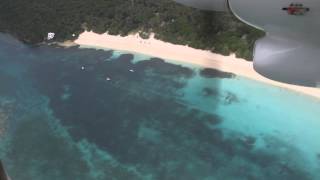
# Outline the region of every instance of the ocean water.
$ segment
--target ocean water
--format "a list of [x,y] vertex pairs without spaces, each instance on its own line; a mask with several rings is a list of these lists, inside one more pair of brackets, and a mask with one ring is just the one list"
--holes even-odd
[[157,58],[127,52],[108,50],[84,49],[76,47],[66,49],[52,46],[28,47],[6,35],[0,35],[0,157],[11,179],[54,180],[141,180],[301,180],[320,180],[320,100],[290,91],[251,80],[229,73],[210,69],[206,69],[188,64],[177,64]]

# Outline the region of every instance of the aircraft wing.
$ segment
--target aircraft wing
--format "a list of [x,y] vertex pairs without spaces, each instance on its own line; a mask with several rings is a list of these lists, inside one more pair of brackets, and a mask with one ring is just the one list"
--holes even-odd
[[256,42],[253,61],[255,70],[259,73],[271,79],[287,83],[315,87],[320,85],[320,22],[318,19],[320,16],[320,1],[316,0],[298,0],[298,2],[293,2],[289,0],[175,0],[184,4],[202,9],[220,11],[226,7],[240,20],[254,27],[262,30],[266,32],[266,36]]

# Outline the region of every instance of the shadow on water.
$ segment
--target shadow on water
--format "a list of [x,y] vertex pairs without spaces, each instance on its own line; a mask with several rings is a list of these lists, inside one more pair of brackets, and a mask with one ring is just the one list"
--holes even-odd
[[[256,138],[237,133],[227,138],[219,126],[224,119],[215,114],[215,109],[221,103],[228,105],[239,101],[235,94],[220,92],[220,81],[226,78],[235,78],[234,74],[222,72],[212,69],[203,69],[187,66],[171,64],[161,59],[146,57],[133,62],[135,55],[122,53],[118,56],[112,51],[72,48],[67,49],[56,47],[41,46],[36,48],[29,48],[8,40],[0,42],[0,83],[5,86],[0,87],[0,117],[1,123],[5,122],[9,130],[3,129],[0,154],[12,179],[158,179],[182,179],[186,180],[205,179],[311,179],[304,170],[287,160],[288,156],[271,153],[267,150],[255,150]],[[211,112],[205,111],[190,102],[197,98],[210,104]],[[283,143],[275,138],[273,145]],[[0,38],[8,38],[2,34]],[[12,67],[12,72],[6,69]],[[271,139],[275,137],[265,137]]]

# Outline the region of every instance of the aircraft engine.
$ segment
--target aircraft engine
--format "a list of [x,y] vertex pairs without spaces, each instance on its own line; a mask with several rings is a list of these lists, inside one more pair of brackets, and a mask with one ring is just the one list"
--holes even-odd
[[292,84],[308,86],[320,86],[320,22],[317,17],[320,17],[320,2],[317,0],[299,0],[292,2],[292,0],[174,0],[177,2],[200,9],[218,11],[230,11],[240,20],[249,25],[266,32],[266,36],[256,42],[253,61],[255,70],[266,77],[274,80]]

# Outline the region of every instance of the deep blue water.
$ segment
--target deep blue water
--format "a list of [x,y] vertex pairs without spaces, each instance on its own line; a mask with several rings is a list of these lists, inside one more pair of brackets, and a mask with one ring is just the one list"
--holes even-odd
[[67,49],[49,46],[28,47],[5,35],[0,35],[0,156],[12,180],[28,179],[37,180],[79,180],[83,179],[104,180],[114,179],[121,180],[149,179],[164,180],[276,180],[297,180],[320,179],[320,100],[243,78],[230,73],[188,65],[172,64],[161,59],[125,52],[108,50],[82,49],[75,47]]

